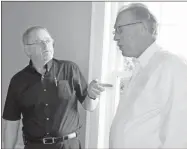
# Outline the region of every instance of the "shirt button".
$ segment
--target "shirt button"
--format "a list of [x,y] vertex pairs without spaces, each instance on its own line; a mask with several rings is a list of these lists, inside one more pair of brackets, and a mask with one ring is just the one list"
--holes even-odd
[[49,118],[46,118],[46,120],[49,120]]
[[43,90],[46,91],[46,89]]
[[48,104],[46,104],[44,105],[48,106]]

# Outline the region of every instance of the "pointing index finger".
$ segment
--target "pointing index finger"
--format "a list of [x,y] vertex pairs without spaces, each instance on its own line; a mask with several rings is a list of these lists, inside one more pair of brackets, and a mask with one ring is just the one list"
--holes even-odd
[[108,83],[99,83],[99,85],[101,85],[103,87],[113,87],[113,85]]

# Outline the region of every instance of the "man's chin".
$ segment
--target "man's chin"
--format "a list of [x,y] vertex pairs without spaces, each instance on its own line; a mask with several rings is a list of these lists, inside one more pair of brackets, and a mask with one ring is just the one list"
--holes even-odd
[[44,61],[50,61],[53,57],[54,56],[47,54],[49,55],[44,55],[43,58]]
[[122,51],[122,53],[121,53],[123,57],[132,57],[132,56],[127,54]]
[[122,49],[122,45],[121,47],[119,47],[120,52],[122,56],[127,57],[132,57],[132,56],[124,52],[126,50]]

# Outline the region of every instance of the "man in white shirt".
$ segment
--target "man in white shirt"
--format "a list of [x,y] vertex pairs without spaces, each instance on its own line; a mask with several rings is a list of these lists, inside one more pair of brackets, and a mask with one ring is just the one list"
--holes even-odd
[[187,148],[187,66],[185,61],[174,55],[162,50],[156,43],[156,33],[157,23],[154,17],[145,5],[134,3],[119,12],[114,26],[115,32],[114,39],[122,52],[123,56],[132,57],[136,58],[139,63],[137,72],[132,78],[125,93],[121,93],[121,97],[116,114],[111,127],[110,136],[110,148],[183,148]]

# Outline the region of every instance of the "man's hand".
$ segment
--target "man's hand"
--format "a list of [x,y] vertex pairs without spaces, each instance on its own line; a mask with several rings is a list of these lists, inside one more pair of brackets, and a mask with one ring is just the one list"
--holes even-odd
[[97,80],[92,80],[88,87],[88,97],[92,99],[95,99],[99,97],[102,91],[103,92],[105,90],[104,86]]
[[94,111],[98,104],[98,100],[99,102],[98,97],[100,96],[101,92],[105,91],[105,87],[113,87],[113,85],[105,83],[101,83],[97,80],[92,80],[90,84],[88,86],[88,90],[87,88],[88,94],[82,105],[83,105],[84,109],[88,110],[89,111]]

